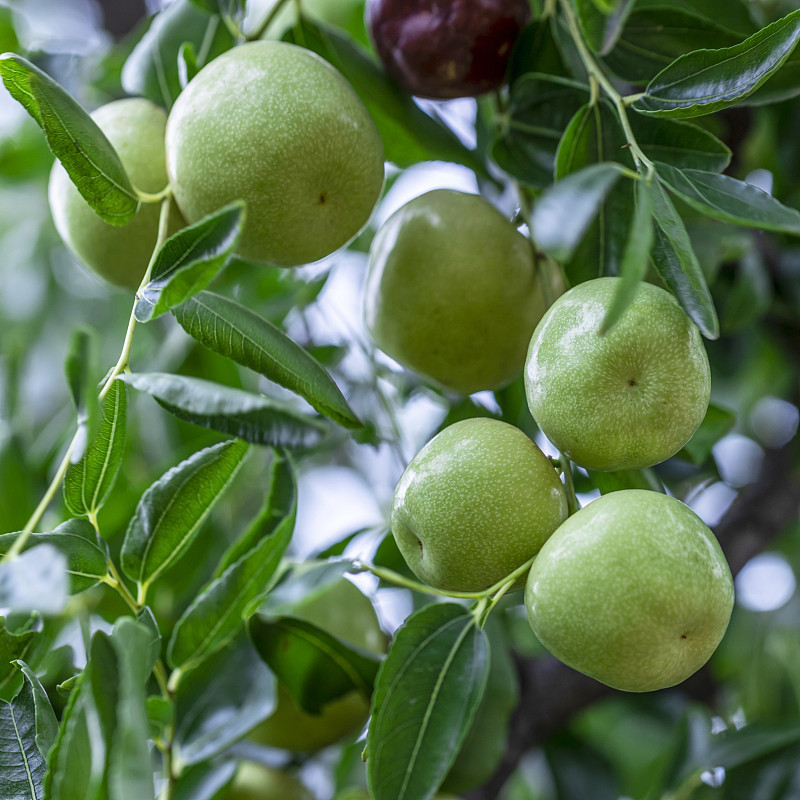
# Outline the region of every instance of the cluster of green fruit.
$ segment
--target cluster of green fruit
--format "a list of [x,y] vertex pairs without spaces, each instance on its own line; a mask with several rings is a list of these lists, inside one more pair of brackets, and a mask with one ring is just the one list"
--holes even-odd
[[[365,297],[365,318],[379,348],[443,386],[463,392],[498,388],[524,369],[528,405],[541,431],[572,462],[589,470],[612,471],[648,467],[670,458],[689,440],[704,418],[710,395],[710,368],[698,330],[670,294],[652,284],[640,284],[628,308],[609,331],[602,329],[622,279],[602,278],[580,284],[558,299],[545,313],[530,245],[507,220],[480,198],[435,191],[413,201],[390,218],[374,240]],[[732,610],[733,586],[730,570],[712,532],[690,509],[674,498],[653,491],[629,490],[605,495],[568,518],[567,492],[553,464],[521,430],[497,420],[483,418],[462,421],[443,430],[414,457],[397,486],[392,509],[392,531],[409,567],[424,583],[446,592],[478,592],[501,586],[504,579],[535,557],[524,587],[529,622],[541,642],[565,663],[613,687],[631,691],[649,691],[680,683],[706,662],[722,638]]]
[[[247,220],[238,252],[243,259],[291,267],[317,261],[347,244],[365,226],[380,195],[384,179],[383,145],[372,119],[346,80],[330,64],[306,49],[280,42],[256,41],[229,50],[202,69],[179,96],[169,115],[145,99],[125,99],[102,106],[92,116],[116,150],[133,184],[142,192],[159,193],[169,184],[176,206],[170,220],[170,233],[239,199],[246,202]],[[50,184],[50,204],[58,232],[82,264],[115,285],[135,289],[144,274],[157,239],[158,211],[156,204],[144,203],[131,223],[119,228],[102,221],[83,199],[59,163],[54,165]]]

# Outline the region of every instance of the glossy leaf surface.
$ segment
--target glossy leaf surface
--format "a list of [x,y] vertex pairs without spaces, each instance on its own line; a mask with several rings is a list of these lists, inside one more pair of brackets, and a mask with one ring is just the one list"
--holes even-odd
[[137,296],[135,315],[139,322],[150,321],[190,298],[209,284],[232,256],[240,240],[246,214],[244,203],[234,203],[179,231],[168,239],[158,251],[149,282]]
[[800,39],[800,11],[796,11],[758,31],[740,44],[716,50],[699,50],[682,56],[653,78],[642,97],[633,106],[640,112],[663,116],[691,117],[718,111],[736,103],[754,92],[772,76],[790,56]]
[[653,200],[653,213],[656,224],[652,256],[654,265],[664,283],[680,303],[689,316],[707,338],[715,339],[719,334],[719,323],[714,304],[703,273],[683,222],[663,187],[654,183]]
[[127,404],[126,390],[123,383],[114,380],[103,402],[102,416],[95,439],[87,448],[80,460],[68,468],[64,483],[64,500],[70,512],[77,516],[95,513],[103,506],[116,479],[123,457],[126,438]]
[[316,446],[329,431],[329,426],[318,418],[295,410],[292,406],[269,398],[196,378],[160,373],[140,373],[123,376],[124,380],[138,390],[151,394],[165,409],[180,419],[238,437],[251,443],[292,448]]
[[24,678],[22,688],[10,703],[0,699],[0,792],[0,796],[7,800],[39,800],[42,796],[42,790],[46,766],[46,757],[56,738],[58,723],[46,693],[35,675],[25,663],[18,662]]
[[215,445],[200,451],[170,470],[146,491],[139,503],[122,545],[121,564],[127,576],[142,586],[146,586],[177,561],[197,535],[204,521],[234,478],[248,449],[248,445],[239,439]]
[[430,800],[452,763],[460,745],[467,733],[483,693],[488,671],[488,647],[485,633],[475,626],[473,618],[461,606],[453,604],[437,604],[427,606],[412,614],[398,631],[378,674],[372,705],[372,717],[367,738],[367,777],[371,793],[376,800]]
[[91,207],[109,224],[123,225],[132,219],[139,207],[138,199],[116,151],[94,121],[65,90],[31,62],[13,53],[5,53],[0,58],[0,76],[10,94],[21,103],[42,129],[52,152],[62,163],[70,178]]
[[[73,594],[89,589],[105,577],[108,571],[105,552],[100,545],[94,528],[88,521],[80,519],[72,519],[66,521],[49,533],[35,533],[30,535],[26,543],[23,553],[41,545],[48,545],[63,555],[66,563],[66,573],[69,577],[69,591]],[[19,533],[0,534],[0,556],[8,551]]]
[[236,302],[209,292],[201,292],[189,301],[173,310],[176,319],[189,334],[206,347],[259,373],[303,397],[313,408],[344,427],[357,428],[362,425],[350,408],[341,392],[326,370],[305,350],[294,342],[273,324]]
[[320,628],[304,620],[289,616],[272,619],[255,614],[248,622],[248,633],[258,653],[301,708],[312,714],[319,714],[325,705],[354,690],[368,698],[371,694],[380,661],[373,655],[351,647]]

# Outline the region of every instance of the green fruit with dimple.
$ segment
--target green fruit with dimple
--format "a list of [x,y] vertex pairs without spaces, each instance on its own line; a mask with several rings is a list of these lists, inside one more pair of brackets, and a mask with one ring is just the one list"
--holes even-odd
[[542,547],[527,578],[525,607],[533,631],[546,648],[567,665],[619,690],[638,692],[657,690],[681,683],[707,662],[725,633],[734,603],[734,587],[728,564],[712,532],[686,505],[667,495],[644,490],[625,490],[602,496],[569,518]]
[[364,321],[377,346],[396,361],[446,387],[465,394],[503,386],[522,372],[529,340],[545,309],[530,244],[502,214],[481,197],[450,190],[434,190],[416,198],[394,213],[378,232],[372,244],[364,297]]
[[[319,714],[311,714],[300,708],[285,687],[279,683],[277,705],[273,714],[250,733],[249,737],[262,744],[295,752],[315,752],[338,741],[357,730],[365,723],[369,712],[369,700],[358,691],[354,690],[325,705]],[[371,601],[350,582],[342,578],[306,598],[291,610],[292,615],[311,623],[351,645],[376,653],[385,653],[386,641]]]
[[381,192],[384,178],[383,149],[378,131],[360,100],[342,75],[319,56],[303,48],[281,42],[256,41],[231,49],[204,67],[180,95],[171,110],[166,132],[167,164],[176,202],[191,223],[237,199],[247,203],[247,218],[239,250],[243,258],[285,266],[295,266],[317,261],[347,244],[365,226]]
[[[114,285],[134,289],[138,288],[156,243],[159,221],[159,203],[143,203],[134,218],[124,226],[109,225],[98,216],[79,193],[58,160],[51,171],[49,190],[49,204],[58,233],[78,260],[90,270]],[[142,99],[126,99],[107,104],[93,112],[92,117],[114,147],[134,186],[143,192],[156,193],[164,189],[168,182],[166,170],[164,137],[167,120],[166,112],[149,101]],[[184,224],[177,210],[173,205],[169,222],[169,233],[175,232]]]
[[292,776],[273,768],[254,762],[242,762],[238,769],[233,782],[224,796],[224,800],[313,800],[313,796],[300,781]]
[[581,283],[557,300],[540,321],[531,340],[525,374],[527,398],[532,415],[547,438],[577,464],[588,468],[606,471],[646,467],[663,461],[675,454],[695,432],[706,414],[710,393],[710,368],[700,333],[670,293],[649,283],[640,284],[630,305],[611,330],[601,336],[600,329],[621,279],[609,277]]
[[444,429],[417,454],[407,467],[396,489],[391,514],[391,525],[398,547],[412,571],[429,586],[448,591],[476,592],[484,590],[500,581],[537,553],[545,541],[567,516],[567,502],[563,485],[550,461],[521,430],[502,422],[485,418],[463,420]]

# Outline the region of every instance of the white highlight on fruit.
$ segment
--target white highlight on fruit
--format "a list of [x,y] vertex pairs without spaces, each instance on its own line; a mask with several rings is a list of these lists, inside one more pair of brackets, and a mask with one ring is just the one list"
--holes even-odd
[[735,581],[736,593],[739,604],[752,611],[773,611],[785,605],[793,595],[796,589],[796,579],[793,569],[782,555],[775,553],[763,553],[752,558],[738,574]]

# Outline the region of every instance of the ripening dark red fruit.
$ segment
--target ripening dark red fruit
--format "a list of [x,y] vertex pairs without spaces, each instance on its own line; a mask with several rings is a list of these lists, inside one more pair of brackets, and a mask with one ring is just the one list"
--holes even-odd
[[437,99],[476,96],[498,88],[504,81],[509,58],[515,40],[530,17],[529,0],[367,0],[366,19],[371,36],[388,74],[407,91],[417,96]]

